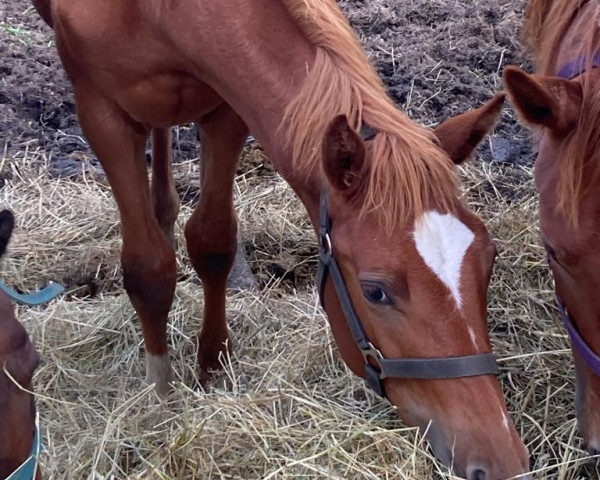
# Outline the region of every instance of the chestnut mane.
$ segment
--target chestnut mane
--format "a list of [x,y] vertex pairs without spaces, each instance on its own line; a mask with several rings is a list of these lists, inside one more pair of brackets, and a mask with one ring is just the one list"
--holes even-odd
[[[560,176],[557,183],[557,211],[562,214],[574,225],[578,225],[578,214],[581,198],[600,182],[600,89],[594,88],[593,82],[589,81],[587,75],[581,77],[583,92],[583,101],[581,113],[576,125],[565,139],[560,154]],[[556,58],[562,39],[582,8],[597,0],[531,0],[528,5],[522,32],[523,43],[533,52],[537,73],[544,75],[554,75],[563,65],[556,65]],[[578,51],[574,55],[573,60],[581,56],[587,59],[587,71],[591,69],[594,54],[600,50],[600,2],[593,7],[593,19],[589,22],[590,28],[582,33]]]
[[384,86],[366,57],[356,36],[334,0],[282,0],[307,37],[316,47],[316,57],[301,91],[287,109],[284,126],[296,166],[308,175],[320,167],[323,136],[330,121],[338,114],[346,114],[351,125],[358,129],[363,122],[379,132],[373,141],[365,199],[361,213],[376,212],[388,228],[395,224],[419,217],[433,202],[439,208],[451,210],[457,197],[457,179],[452,162],[439,147],[437,139],[431,131],[418,125],[397,109],[386,93]]

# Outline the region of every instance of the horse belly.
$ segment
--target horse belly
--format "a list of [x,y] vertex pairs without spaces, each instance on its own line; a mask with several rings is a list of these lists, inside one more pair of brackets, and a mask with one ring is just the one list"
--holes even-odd
[[183,78],[178,74],[168,74],[138,81],[132,85],[122,89],[116,94],[117,103],[136,121],[156,127],[168,127],[194,121],[220,104],[222,100],[216,92],[208,85],[187,76]]

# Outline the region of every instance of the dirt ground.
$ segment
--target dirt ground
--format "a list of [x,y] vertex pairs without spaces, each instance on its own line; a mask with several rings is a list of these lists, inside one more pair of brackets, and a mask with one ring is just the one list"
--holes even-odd
[[[408,458],[393,445],[421,445],[414,432],[409,432],[342,367],[321,314],[315,313],[313,283],[317,248],[305,215],[255,143],[249,141],[238,170],[236,198],[248,260],[262,291],[261,299],[241,297],[230,298],[240,352],[227,376],[230,390],[219,395],[201,397],[184,389],[181,402],[190,414],[169,416],[143,395],[139,335],[128,321],[133,317],[121,288],[117,215],[99,163],[90,150],[77,123],[72,90],[55,52],[51,32],[25,0],[0,0],[0,199],[16,211],[20,229],[3,275],[12,275],[19,288],[31,288],[51,279],[63,282],[71,293],[57,307],[29,312],[22,308],[19,314],[35,337],[48,363],[35,378],[43,397],[37,401],[51,442],[43,461],[48,478],[191,478],[193,470],[199,478],[400,478],[452,478],[421,449]],[[508,107],[494,133],[481,147],[477,160],[463,172],[468,200],[486,221],[501,250],[490,294],[490,327],[495,349],[502,359],[502,380],[511,413],[531,452],[537,479],[599,479],[597,468],[581,450],[574,420],[574,380],[566,337],[558,324],[548,278],[537,239],[535,192],[530,181],[533,156],[528,134]],[[396,103],[415,120],[432,127],[445,118],[478,106],[501,89],[501,72],[508,63],[532,69],[517,40],[525,0],[343,0],[339,1]],[[374,463],[361,469],[347,466],[347,457],[332,455],[320,464],[318,452],[287,469],[254,457],[256,436],[252,433],[286,420],[242,399],[250,391],[285,389],[271,375],[283,366],[304,374],[289,379],[295,400],[308,408],[318,404],[333,442],[350,442],[349,455]],[[182,260],[172,334],[176,355],[189,357],[179,365],[183,384],[193,384],[193,344],[191,331],[198,326],[198,305],[189,303],[198,285],[193,271]],[[194,125],[174,129],[175,175],[185,215],[195,204],[198,188],[197,133]],[[247,415],[246,446],[230,456],[228,441],[219,439],[219,424],[230,436],[240,424],[218,415],[229,408],[239,418]],[[281,330],[292,327],[303,333],[307,317],[318,323],[305,334],[327,353],[317,354],[314,346],[289,346],[300,336],[284,337]],[[19,207],[30,208],[27,199],[53,215],[19,219]],[[363,426],[366,437],[345,437],[336,423]],[[282,348],[302,352],[274,367],[272,352]],[[199,423],[213,443],[194,445]],[[371,460],[363,459],[373,438],[383,438]],[[282,458],[303,456],[287,443],[281,443]],[[146,442],[133,436],[136,427],[141,434],[154,427]],[[118,385],[106,386],[106,371],[119,378]],[[140,417],[131,428],[132,402],[142,400],[134,409]],[[404,465],[404,470],[377,469],[384,463]],[[256,315],[266,318],[267,326],[254,325]],[[69,226],[71,234],[60,233],[60,220]],[[272,208],[261,199],[276,199],[279,208]],[[315,392],[337,391],[335,400]],[[75,205],[56,204],[71,195]],[[159,425],[150,417],[155,414],[165,421]],[[193,469],[182,457],[197,461]],[[160,460],[146,452],[160,451]],[[310,389],[314,397],[298,393]],[[309,363],[307,350],[316,355]],[[182,320],[193,317],[189,327]]]

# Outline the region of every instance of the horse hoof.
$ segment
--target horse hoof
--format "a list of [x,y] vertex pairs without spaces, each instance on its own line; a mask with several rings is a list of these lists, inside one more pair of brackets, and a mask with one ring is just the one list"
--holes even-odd
[[213,371],[222,370],[224,366],[229,363],[230,357],[232,351],[231,342],[227,336],[224,340],[216,340],[200,337],[198,341],[198,345],[197,364],[199,368],[201,384],[211,379]]

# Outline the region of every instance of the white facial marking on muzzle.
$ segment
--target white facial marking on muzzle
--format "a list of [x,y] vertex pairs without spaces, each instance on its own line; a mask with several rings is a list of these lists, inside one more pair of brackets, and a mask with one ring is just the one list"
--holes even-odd
[[427,265],[445,285],[449,290],[459,308],[461,307],[462,301],[460,291],[460,279],[462,262],[467,251],[474,239],[474,234],[467,226],[454,216],[450,214],[441,214],[435,211],[427,211],[415,222],[414,239],[417,250]]

